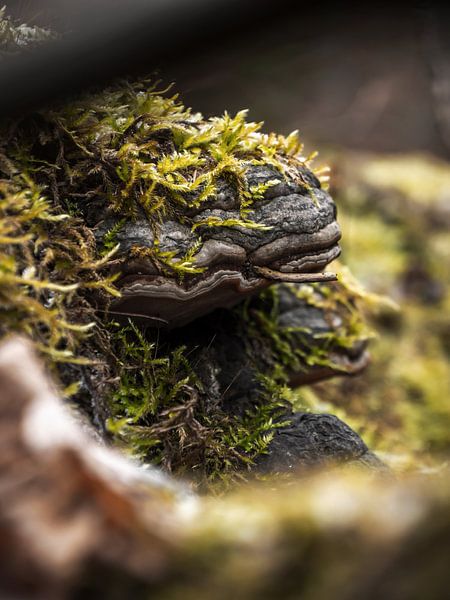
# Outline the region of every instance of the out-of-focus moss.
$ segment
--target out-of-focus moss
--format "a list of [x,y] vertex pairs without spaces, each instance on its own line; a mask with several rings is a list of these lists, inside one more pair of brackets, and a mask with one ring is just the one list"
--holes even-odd
[[186,543],[179,554],[174,576],[166,583],[157,588],[158,596],[165,600],[210,598],[225,599],[231,596],[242,600],[279,598],[313,600],[363,598],[370,600],[381,598],[404,598],[419,600],[424,597],[438,600],[445,595],[448,584],[449,536],[449,503],[448,480],[438,478],[395,482],[390,479],[371,479],[359,472],[316,476],[276,491],[254,486],[219,499],[206,499],[201,509],[201,516],[190,522]]
[[342,243],[344,260],[367,289],[393,298],[400,308],[396,312],[383,307],[371,320],[379,336],[372,346],[372,363],[365,373],[351,380],[329,382],[315,386],[314,393],[319,405],[338,406],[350,423],[357,424],[371,447],[381,451],[393,465],[410,468],[440,464],[450,453],[450,378],[448,370],[450,318],[449,270],[450,244],[449,226],[450,166],[444,162],[418,156],[361,157],[350,154],[336,159],[336,186],[334,193],[340,209],[340,220],[343,232]]
[[408,198],[415,206],[418,211],[422,204],[424,209],[439,205],[450,200],[450,172],[447,162],[430,156],[405,154],[395,156],[391,155],[374,157],[362,164],[358,174],[358,179],[381,192],[397,193],[402,197]]

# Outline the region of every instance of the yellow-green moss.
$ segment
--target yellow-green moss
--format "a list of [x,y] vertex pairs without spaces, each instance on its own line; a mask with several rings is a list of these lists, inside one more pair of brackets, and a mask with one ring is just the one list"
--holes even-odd
[[102,262],[95,259],[94,244],[91,233],[79,222],[50,204],[43,195],[41,190],[25,172],[13,172],[9,180],[0,179],[0,313],[1,331],[3,335],[13,331],[25,334],[33,339],[41,351],[49,355],[50,361],[85,362],[86,358],[77,354],[78,341],[90,333],[95,326],[93,310],[83,297],[87,290],[96,290],[100,293],[117,294],[111,277],[102,277],[101,272],[107,257]]
[[393,466],[412,469],[439,464],[446,460],[450,451],[449,350],[448,346],[450,295],[448,261],[450,254],[450,239],[447,228],[448,218],[445,206],[450,168],[447,163],[416,155],[379,157],[348,154],[339,158],[340,186],[334,193],[340,208],[343,257],[357,277],[373,292],[388,294],[398,305],[397,312],[385,307],[372,316],[372,324],[378,331],[378,338],[372,345],[372,363],[365,373],[352,380],[327,382],[316,386],[312,404],[336,411],[361,431],[369,445],[383,454]]

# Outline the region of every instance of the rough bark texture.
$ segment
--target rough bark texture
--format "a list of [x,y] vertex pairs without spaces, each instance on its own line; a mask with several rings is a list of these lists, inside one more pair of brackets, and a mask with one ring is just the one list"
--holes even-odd
[[289,424],[277,430],[266,455],[257,458],[257,470],[265,473],[288,472],[299,472],[300,468],[305,469],[343,463],[353,463],[376,469],[387,469],[383,464],[367,447],[360,437],[347,425],[335,416],[327,414],[294,413],[287,416]]

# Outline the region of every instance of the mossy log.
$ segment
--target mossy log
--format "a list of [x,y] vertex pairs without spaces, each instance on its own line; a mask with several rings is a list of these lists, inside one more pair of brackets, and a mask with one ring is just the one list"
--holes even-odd
[[[315,168],[295,133],[287,137],[260,133],[261,124],[247,122],[245,112],[206,120],[146,81],[120,84],[67,105],[2,124],[0,155],[3,265],[2,288],[3,333],[14,331],[27,334],[46,356],[56,378],[105,438],[115,440],[144,459],[204,480],[222,478],[231,472],[246,470],[270,450],[273,437],[291,413],[286,384],[297,385],[337,374],[355,373],[367,363],[366,343],[370,336],[359,314],[364,296],[352,286],[310,283],[335,277],[319,272],[339,254],[336,208],[326,189],[326,171]],[[281,281],[297,281],[290,286],[273,286]],[[252,298],[266,288],[275,290]]]

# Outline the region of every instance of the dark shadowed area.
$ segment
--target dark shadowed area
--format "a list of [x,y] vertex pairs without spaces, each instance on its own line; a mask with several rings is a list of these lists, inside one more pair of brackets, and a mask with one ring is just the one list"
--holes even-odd
[[243,106],[249,107],[252,119],[265,121],[267,128],[286,133],[296,128],[314,146],[337,145],[381,151],[426,150],[445,156],[450,154],[450,98],[449,15],[445,9],[411,3],[407,7],[401,3],[360,5],[357,9],[340,2],[338,8],[326,10],[310,6],[286,19],[275,28],[243,41],[242,45],[224,43],[224,51],[218,56],[210,56],[207,52],[194,64],[184,61],[180,67],[173,67],[173,77],[188,103],[207,113],[219,113],[226,109],[232,112]]
[[[248,108],[253,119],[265,121],[267,129],[285,133],[298,128],[311,145],[338,145],[381,151],[425,150],[447,157],[450,152],[450,106],[449,9],[432,2],[411,2],[366,4],[346,2],[328,8],[312,3],[278,3],[278,10],[269,7],[270,21],[261,19],[262,7],[270,3],[254,3],[254,13],[244,19],[244,11],[230,5],[229,19],[234,25],[217,44],[198,45],[202,30],[192,31],[192,54],[184,45],[177,56],[177,39],[171,39],[167,51],[172,57],[161,73],[165,81],[174,80],[186,103],[208,115]],[[141,11],[145,22],[144,3],[136,0],[126,4],[112,0],[82,1],[78,2],[49,0],[34,2],[24,0],[7,6],[10,13],[27,22],[51,26],[60,31],[82,30],[96,18],[107,43],[107,18],[132,21],[133,11]],[[150,70],[160,68],[143,46],[141,55],[136,48],[136,62]],[[213,11],[209,21],[215,27]],[[203,26],[203,34],[209,28],[206,21]]]

